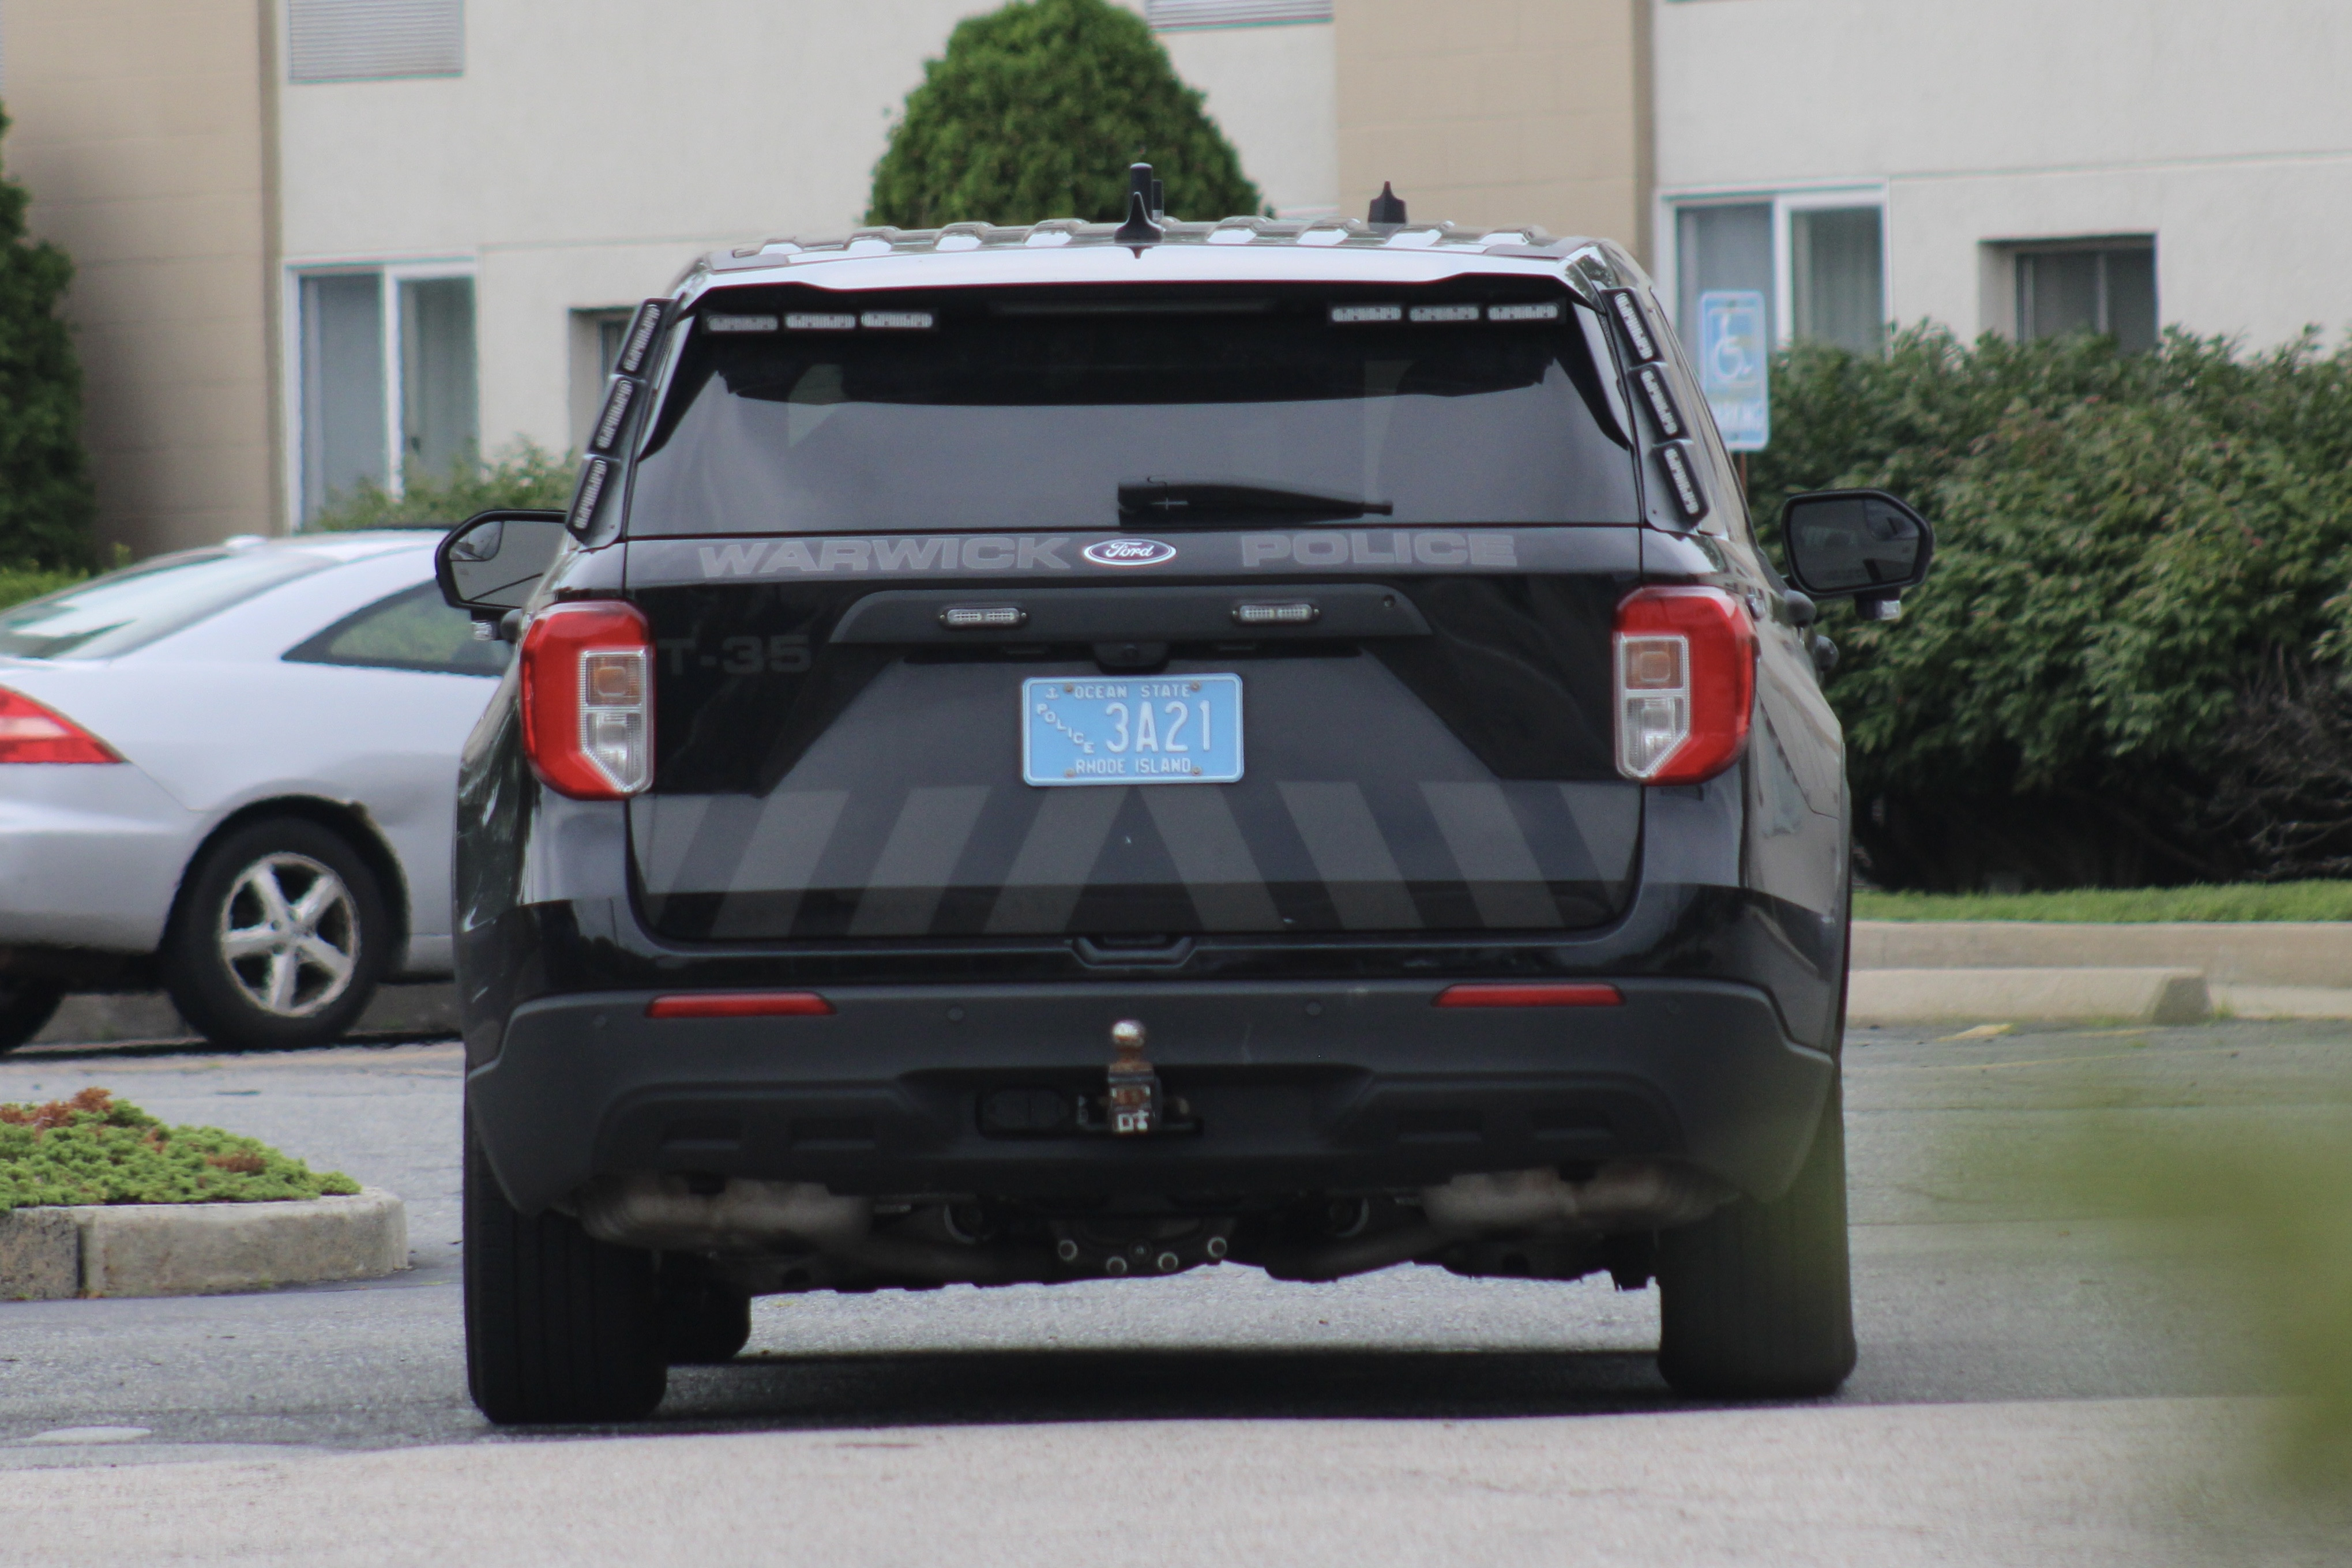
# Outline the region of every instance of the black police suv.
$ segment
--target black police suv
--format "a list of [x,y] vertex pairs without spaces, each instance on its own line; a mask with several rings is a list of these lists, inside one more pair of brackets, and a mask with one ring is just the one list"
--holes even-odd
[[1665,1379],[1709,1396],[1826,1393],[1853,1365],[1839,1072],[1849,897],[1849,806],[1813,601],[1841,595],[1887,619],[1929,564],[1927,525],[1876,492],[1801,497],[1783,517],[1793,588],[1758,549],[1732,465],[1647,279],[1612,244],[1402,222],[1173,222],[1150,210],[1141,179],[1126,224],[961,225],[713,255],[634,319],[567,513],[486,513],[444,542],[443,591],[521,649],[462,761],[454,925],[467,1040],[466,1317],[473,1397],[500,1423],[630,1418],[656,1406],[669,1365],[728,1360],[745,1343],[753,1294],[1164,1276],[1214,1263],[1311,1281],[1416,1261],[1464,1273],[1659,1285]]

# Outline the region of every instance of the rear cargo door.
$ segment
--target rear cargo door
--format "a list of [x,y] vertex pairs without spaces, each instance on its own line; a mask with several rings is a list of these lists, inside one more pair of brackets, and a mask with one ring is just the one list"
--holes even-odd
[[1320,527],[1255,530],[632,540],[627,572],[658,643],[656,784],[629,810],[643,915],[666,937],[756,943],[1109,935],[1559,932],[1608,923],[1627,903],[1639,833],[1641,792],[1612,770],[1607,646],[1613,603],[1637,578],[1638,529],[1629,527],[1476,528]]

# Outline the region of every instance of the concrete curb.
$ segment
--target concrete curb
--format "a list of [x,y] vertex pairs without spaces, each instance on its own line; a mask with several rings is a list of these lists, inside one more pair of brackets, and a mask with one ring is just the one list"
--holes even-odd
[[0,1301],[226,1293],[264,1290],[278,1285],[380,1277],[409,1267],[405,1210],[401,1199],[384,1189],[366,1187],[358,1195],[302,1201],[87,1206],[22,1208],[0,1215]]
[[2189,968],[1855,968],[1851,977],[1848,1007],[1849,1024],[1864,1027],[1930,1022],[2069,1021],[2117,1020],[2159,1025],[2198,1023],[2213,1016],[2204,976]]
[[2270,922],[2108,924],[2043,922],[1854,922],[1853,963],[1856,970],[1987,968],[2183,968],[2199,970],[2215,986],[2352,988],[2352,922]]

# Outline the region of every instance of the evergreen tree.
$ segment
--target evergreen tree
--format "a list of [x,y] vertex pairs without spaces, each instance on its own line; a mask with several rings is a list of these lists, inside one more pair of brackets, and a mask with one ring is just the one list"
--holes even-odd
[[[0,176],[0,562],[57,568],[82,568],[92,560],[90,525],[95,502],[81,439],[80,372],[68,328],[56,309],[72,277],[71,261],[57,246],[26,240],[25,219],[30,195],[21,184]],[[0,112],[0,135],[5,135],[8,118]]]
[[929,62],[876,171],[867,223],[926,228],[967,219],[1020,225],[1061,216],[1115,222],[1126,216],[1129,163],[1149,161],[1165,184],[1166,211],[1183,218],[1211,220],[1259,211],[1260,193],[1243,174],[1237,154],[1202,109],[1203,94],[1181,82],[1165,51],[1139,16],[1101,0],[1018,0],[993,13],[965,20],[955,28],[942,58]]

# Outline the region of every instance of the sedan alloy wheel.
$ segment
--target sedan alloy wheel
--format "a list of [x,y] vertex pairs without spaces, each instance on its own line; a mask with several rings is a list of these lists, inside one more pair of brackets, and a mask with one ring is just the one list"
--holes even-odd
[[283,1019],[309,1018],[335,1003],[349,988],[357,967],[360,922],[352,891],[331,868],[305,855],[282,852],[266,855],[240,873],[221,912],[218,938],[224,965],[256,1009]]

